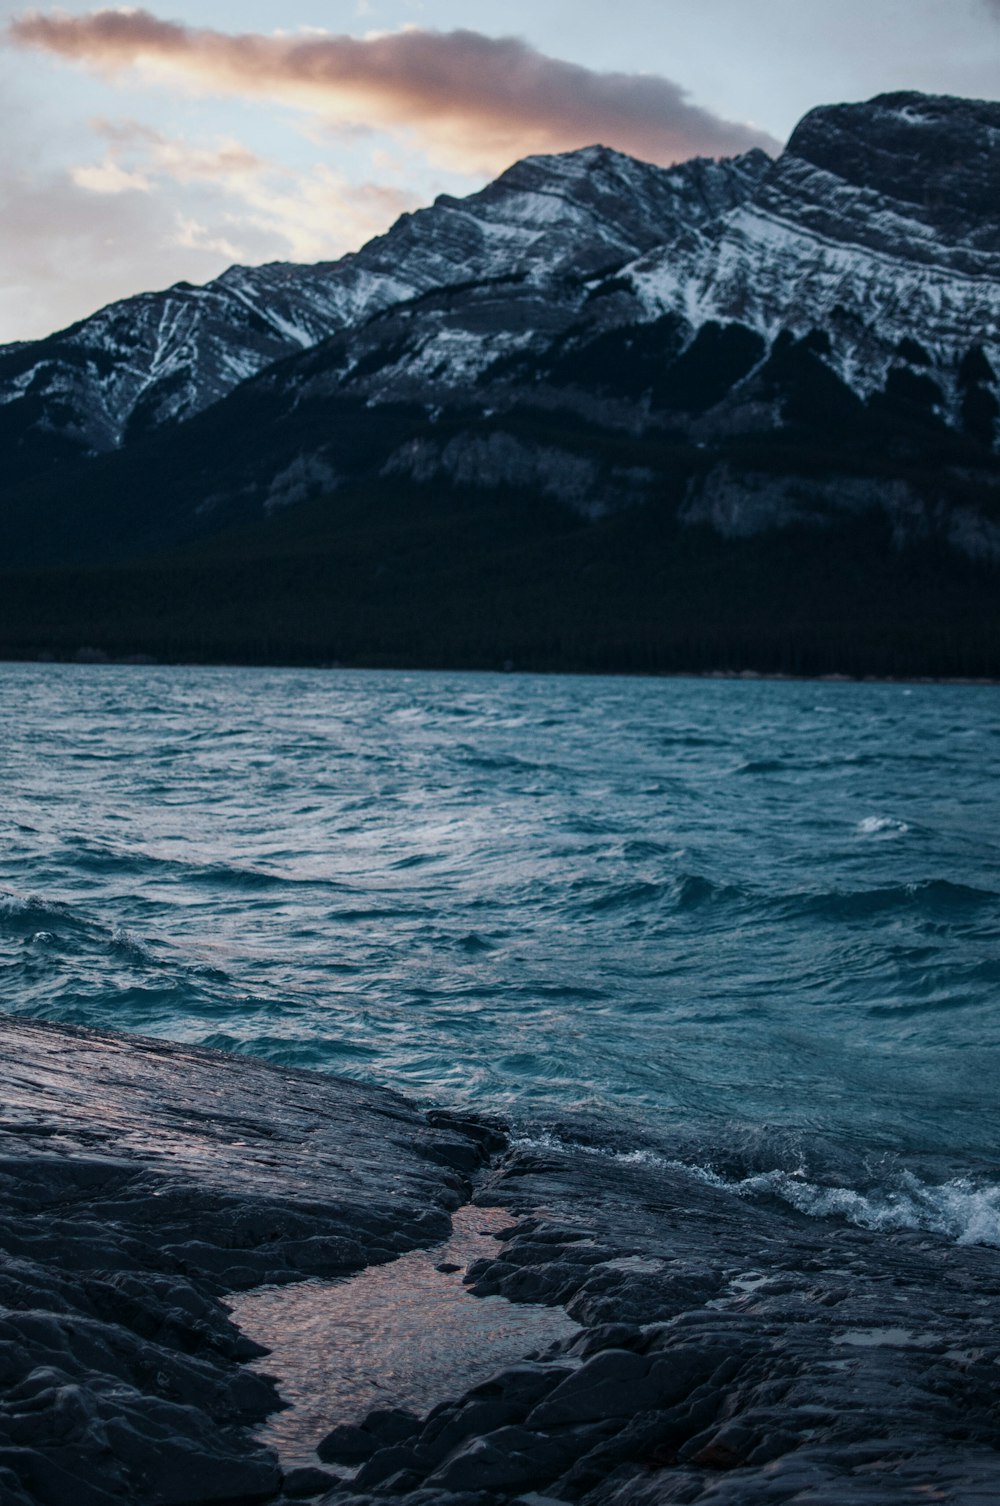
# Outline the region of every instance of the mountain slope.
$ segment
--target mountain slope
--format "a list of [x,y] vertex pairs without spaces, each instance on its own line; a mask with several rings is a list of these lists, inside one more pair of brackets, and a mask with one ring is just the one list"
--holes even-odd
[[248,377],[285,355],[304,349],[386,307],[441,287],[516,275],[538,284],[563,271],[579,277],[631,259],[680,227],[726,211],[747,196],[769,163],[757,150],[731,163],[696,161],[665,170],[598,147],[561,156],[524,159],[481,192],[464,199],[440,197],[432,207],[401,218],[386,235],[336,262],[307,267],[277,263],[258,268],[234,267],[202,288],[186,284],[120,301],[44,341],[0,348],[0,439],[11,476],[27,475],[52,464],[119,447],[152,428],[184,421],[216,402]]
[[698,234],[641,258],[627,274],[648,318],[671,312],[684,316],[693,330],[710,320],[741,322],[772,341],[782,329],[799,336],[821,327],[829,337],[828,365],[860,396],[882,386],[904,340],[924,351],[910,362],[934,369],[947,417],[956,416],[958,367],[971,345],[981,345],[994,369],[1000,369],[1000,213],[1000,106],[990,103],[896,93],[862,105],[816,109],[806,117],[751,201],[737,208],[711,238],[710,250]]

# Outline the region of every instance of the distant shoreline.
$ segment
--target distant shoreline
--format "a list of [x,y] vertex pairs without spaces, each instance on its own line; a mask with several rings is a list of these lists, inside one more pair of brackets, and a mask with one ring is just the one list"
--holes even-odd
[[616,668],[600,669],[523,665],[511,662],[489,665],[316,661],[291,659],[162,657],[141,653],[114,655],[86,648],[66,656],[17,654],[0,651],[0,663],[61,667],[193,668],[372,672],[396,673],[529,675],[560,677],[696,680],[841,684],[959,685],[973,687],[1000,687],[1000,677],[981,676],[852,674],[835,672],[811,674],[747,669],[673,670]]

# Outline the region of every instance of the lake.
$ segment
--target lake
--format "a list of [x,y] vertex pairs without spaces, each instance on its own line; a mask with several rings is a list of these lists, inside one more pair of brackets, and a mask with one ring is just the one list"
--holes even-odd
[[4,838],[0,861],[0,993],[11,1013],[158,1035],[392,1085],[421,1100],[502,1112],[524,1139],[572,1139],[606,1155],[673,1157],[737,1185],[764,1187],[810,1212],[842,1211],[862,1222],[902,1222],[1000,1241],[997,1086],[1000,1081],[1000,687],[173,667],[0,665]]

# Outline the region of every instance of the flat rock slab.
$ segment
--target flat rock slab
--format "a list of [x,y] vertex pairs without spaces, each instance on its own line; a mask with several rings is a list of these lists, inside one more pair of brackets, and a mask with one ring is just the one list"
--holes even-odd
[[219,1294],[267,1283],[346,1274],[443,1239],[495,1134],[444,1114],[425,1116],[396,1093],[159,1041],[5,1018],[0,1025],[0,1495],[6,1506],[97,1506],[114,1501],[156,1506],[272,1499],[282,1483],[275,1458],[246,1431],[276,1406],[274,1385],[238,1363],[261,1352],[233,1326]]

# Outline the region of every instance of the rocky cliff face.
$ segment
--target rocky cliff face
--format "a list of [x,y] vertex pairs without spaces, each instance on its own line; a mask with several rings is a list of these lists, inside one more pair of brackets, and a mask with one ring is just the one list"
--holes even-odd
[[707,235],[688,235],[679,244],[654,250],[631,267],[627,275],[647,318],[670,312],[684,320],[692,334],[709,320],[739,321],[772,342],[783,330],[799,336],[821,328],[830,339],[825,361],[854,392],[866,397],[879,389],[898,362],[927,371],[940,387],[940,407],[954,422],[962,406],[959,368],[971,345],[982,346],[993,369],[1000,369],[1000,244],[1000,105],[897,93],[865,104],[816,109],[799,125],[782,157],[764,177],[752,199],[737,207]]

